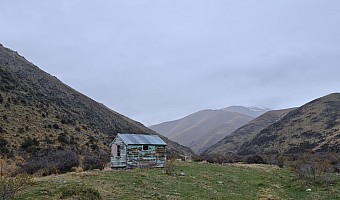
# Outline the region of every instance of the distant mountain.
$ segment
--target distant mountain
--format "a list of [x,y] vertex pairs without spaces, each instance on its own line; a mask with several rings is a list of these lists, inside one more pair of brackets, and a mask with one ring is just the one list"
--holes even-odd
[[174,121],[166,122],[148,127],[153,130],[183,145],[191,148],[194,152],[199,153],[203,152],[207,148],[214,144],[240,127],[248,122],[254,118],[240,113],[239,113],[222,110],[203,110],[180,119]]
[[238,152],[240,154],[271,154],[286,153],[290,154],[301,153],[306,151],[327,152],[333,151],[340,152],[340,93],[334,93],[329,95],[316,99],[290,112],[280,120],[277,122],[260,131],[252,140],[248,141],[241,146]]
[[217,143],[206,150],[203,154],[222,154],[224,155],[232,153],[236,153],[239,149],[245,142],[249,141],[255,137],[259,132],[267,127],[272,124],[273,124],[281,119],[288,113],[295,109],[285,109],[283,110],[272,110],[265,113],[249,122],[221,140]]
[[[70,147],[79,153],[91,151],[96,151],[101,150],[109,152],[108,146],[117,133],[133,133],[158,134],[137,122],[112,110],[76,91],[40,69],[15,52],[0,45],[0,143],[1,145],[0,150],[1,154],[16,155],[26,155],[31,153],[42,152],[49,149],[64,148]],[[191,155],[194,153],[188,148],[180,145],[162,136],[169,146],[169,153],[175,155]]]
[[233,112],[235,112],[250,116],[255,118],[271,110],[272,109],[267,108],[253,107],[235,106],[232,106],[224,108],[222,110]]

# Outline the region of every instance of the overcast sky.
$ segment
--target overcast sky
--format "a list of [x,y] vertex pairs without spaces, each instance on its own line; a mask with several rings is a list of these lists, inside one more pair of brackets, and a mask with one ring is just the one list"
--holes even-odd
[[30,0],[0,0],[0,43],[18,52],[36,65],[82,93],[120,113],[148,125],[180,118],[202,109],[217,109],[233,105],[258,106],[276,109],[300,106],[316,98],[334,92],[340,92],[340,0],[171,0],[62,0],[52,1]]

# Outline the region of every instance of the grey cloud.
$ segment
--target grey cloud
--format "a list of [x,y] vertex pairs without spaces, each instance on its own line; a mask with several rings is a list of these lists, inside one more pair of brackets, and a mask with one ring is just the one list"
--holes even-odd
[[20,1],[13,0],[2,3],[2,9],[0,15],[0,42],[6,46],[18,51],[29,60],[81,92],[119,112],[148,125],[178,118],[200,109],[211,108],[220,108],[236,104],[268,107],[276,109],[302,105],[308,101],[331,92],[339,91],[340,57],[340,1],[334,0],[280,0],[276,1],[266,0],[253,1],[219,0],[206,1],[200,0],[164,0],[96,1],[64,0],[51,2],[34,0]]

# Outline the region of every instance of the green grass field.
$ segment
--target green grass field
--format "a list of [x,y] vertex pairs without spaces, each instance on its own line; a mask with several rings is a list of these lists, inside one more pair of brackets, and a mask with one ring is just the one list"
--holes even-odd
[[[177,175],[171,176],[165,174],[163,169],[142,169],[120,170],[93,171],[78,173],[69,173],[36,178],[34,184],[24,189],[18,194],[16,199],[130,199],[228,199],[235,200],[240,199],[244,200],[249,199],[323,199],[327,200],[336,199],[340,199],[340,184],[325,186],[307,186],[302,184],[294,174],[288,169],[281,169],[273,166],[259,165],[243,165],[239,164],[231,165],[222,165],[216,164],[179,162],[175,171]],[[313,190],[310,193],[305,190],[309,188]]]

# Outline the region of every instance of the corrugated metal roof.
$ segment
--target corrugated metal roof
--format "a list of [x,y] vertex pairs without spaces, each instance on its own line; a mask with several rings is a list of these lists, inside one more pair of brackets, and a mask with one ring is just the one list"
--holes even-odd
[[117,137],[120,137],[123,141],[124,143],[128,145],[131,144],[144,144],[161,145],[167,145],[159,136],[155,135],[151,135],[135,134],[117,134]]

